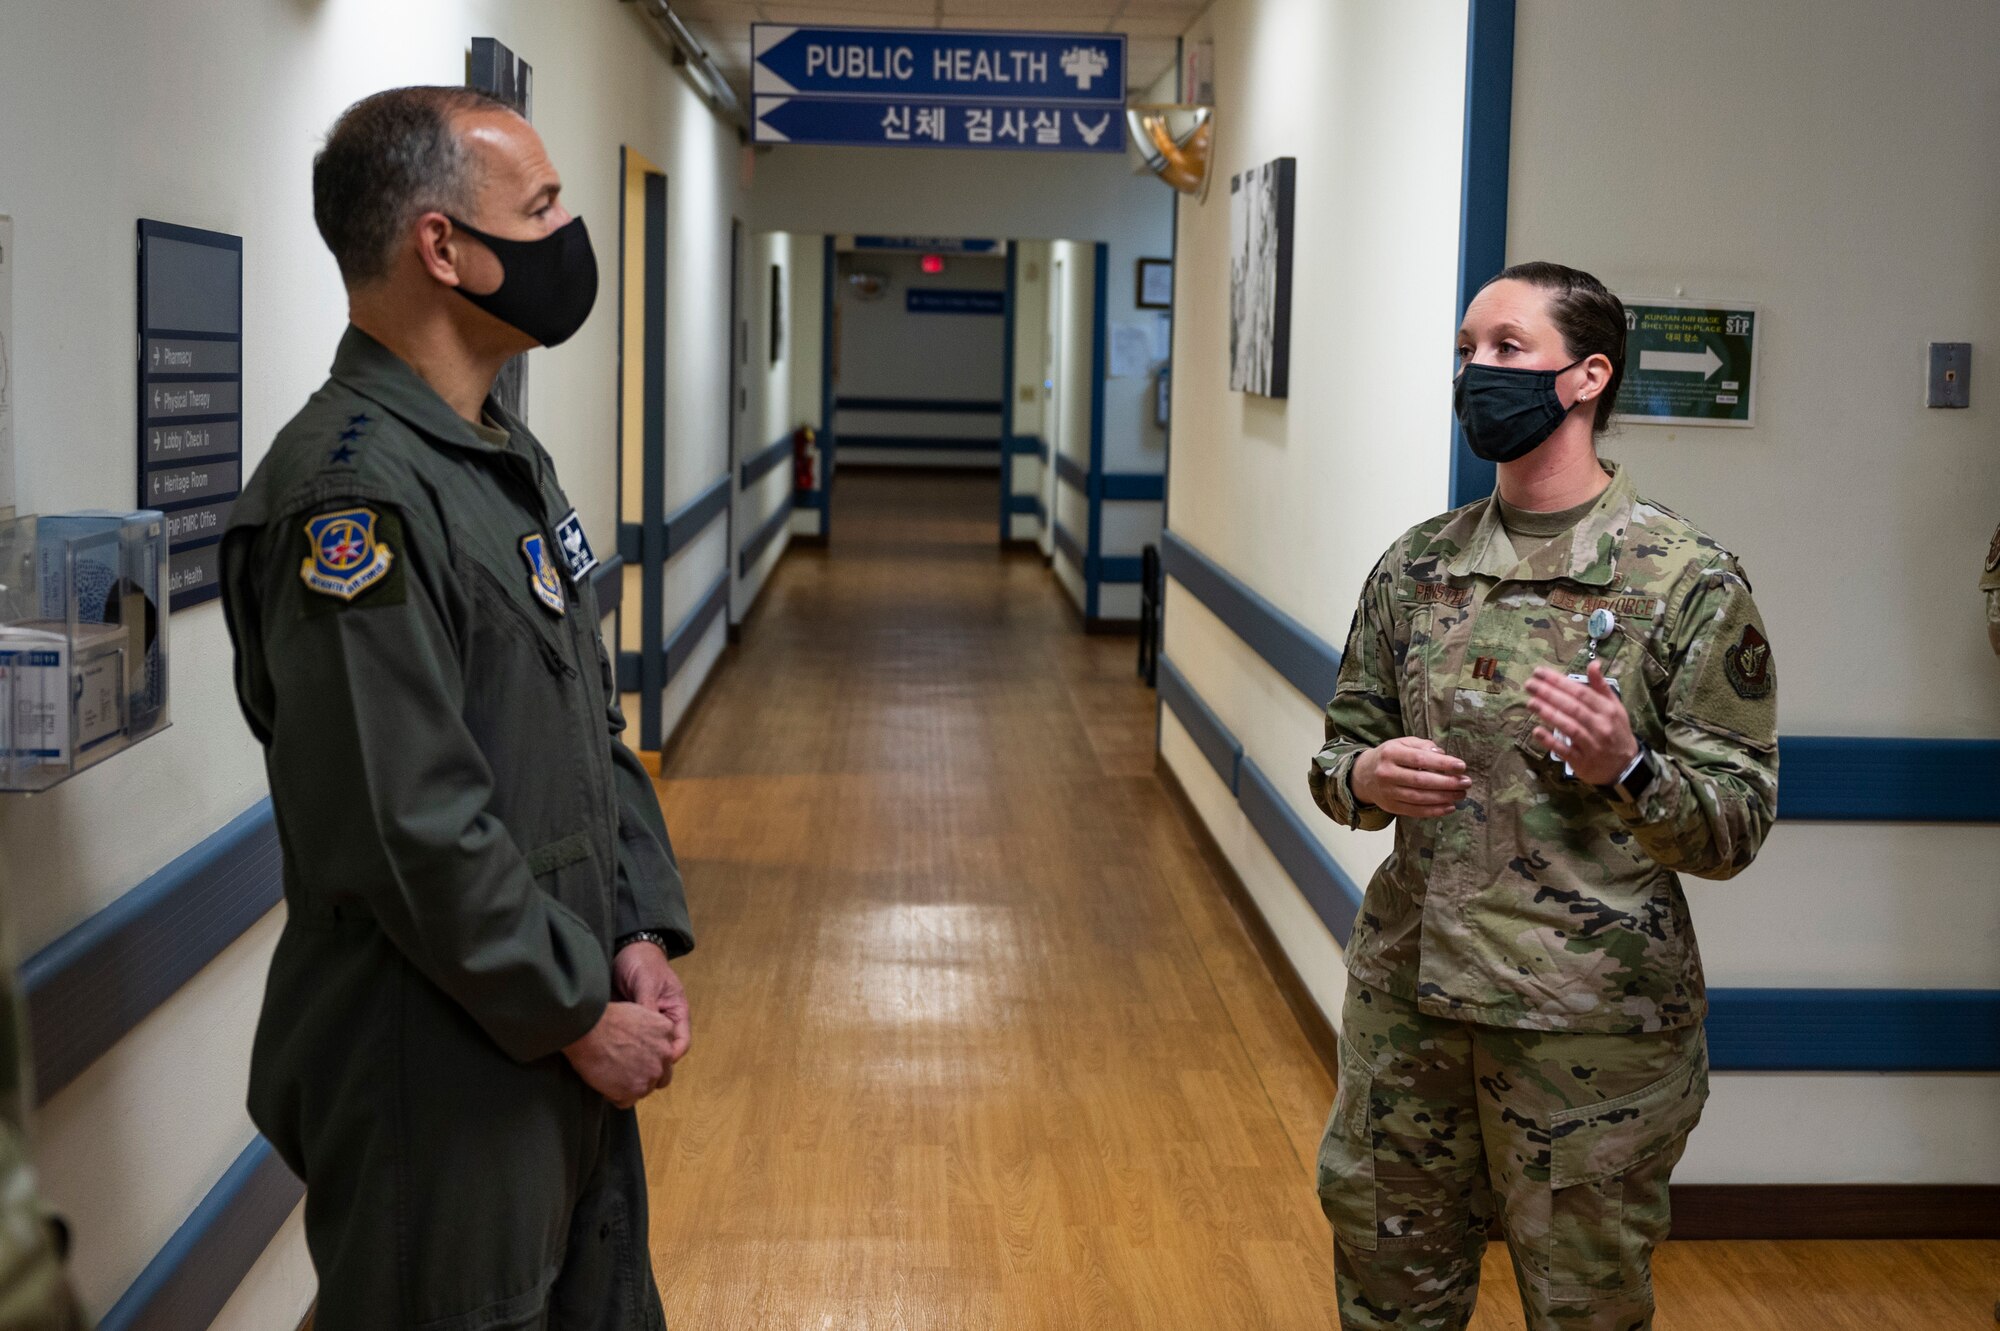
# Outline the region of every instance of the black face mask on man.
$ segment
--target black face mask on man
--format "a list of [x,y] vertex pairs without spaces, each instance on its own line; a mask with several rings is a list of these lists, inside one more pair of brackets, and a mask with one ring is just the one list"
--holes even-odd
[[1454,386],[1454,410],[1474,455],[1501,464],[1522,458],[1550,438],[1576,404],[1563,406],[1556,385],[1559,376],[1589,358],[1584,357],[1558,370],[1528,370],[1473,363],[1461,369]]
[[519,241],[491,235],[447,214],[454,226],[485,244],[500,261],[504,273],[499,287],[488,293],[469,292],[462,284],[457,289],[461,296],[549,348],[569,339],[584,323],[593,307],[598,285],[598,269],[589,236],[581,218],[575,218],[547,235],[532,241]]

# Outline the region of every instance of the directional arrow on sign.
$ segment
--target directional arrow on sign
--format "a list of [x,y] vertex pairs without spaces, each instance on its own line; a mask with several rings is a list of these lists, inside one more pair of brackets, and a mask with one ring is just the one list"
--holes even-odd
[[1706,343],[1700,353],[1641,350],[1640,370],[1670,373],[1699,373],[1704,379],[1712,377],[1724,363]]

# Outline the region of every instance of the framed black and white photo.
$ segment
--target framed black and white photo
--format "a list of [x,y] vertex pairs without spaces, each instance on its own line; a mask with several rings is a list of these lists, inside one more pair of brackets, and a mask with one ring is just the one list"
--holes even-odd
[[1231,228],[1230,389],[1281,399],[1288,396],[1292,268],[1294,235],[1295,158],[1282,157],[1234,176],[1231,183]]
[[1137,261],[1135,304],[1140,309],[1171,309],[1173,293],[1173,264],[1170,259],[1142,258]]

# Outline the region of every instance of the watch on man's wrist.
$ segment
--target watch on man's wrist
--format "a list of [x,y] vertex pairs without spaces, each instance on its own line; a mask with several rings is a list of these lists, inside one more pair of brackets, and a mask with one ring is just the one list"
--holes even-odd
[[671,951],[668,939],[661,933],[651,930],[641,930],[618,938],[615,943],[614,954],[635,943],[650,942],[658,946],[662,953],[671,957]]
[[1656,768],[1652,752],[1644,742],[1640,740],[1635,757],[1616,781],[1600,788],[1615,803],[1624,808],[1635,807],[1655,778]]

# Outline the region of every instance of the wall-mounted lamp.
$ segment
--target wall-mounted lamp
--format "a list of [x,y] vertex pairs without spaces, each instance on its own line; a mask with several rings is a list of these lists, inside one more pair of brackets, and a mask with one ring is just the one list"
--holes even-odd
[[1206,200],[1212,147],[1213,108],[1205,105],[1157,104],[1128,107],[1126,112],[1132,139],[1147,167],[1176,190]]

